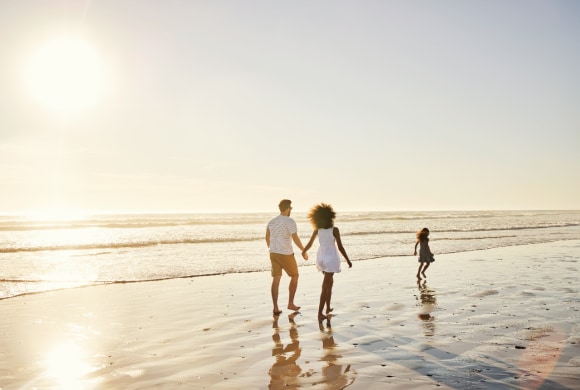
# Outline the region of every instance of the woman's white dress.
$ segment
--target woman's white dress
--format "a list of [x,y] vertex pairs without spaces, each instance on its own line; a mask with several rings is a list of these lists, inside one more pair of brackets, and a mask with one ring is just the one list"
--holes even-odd
[[319,271],[328,272],[336,273],[341,272],[340,265],[340,256],[336,244],[335,238],[333,234],[334,227],[327,229],[318,229],[319,248],[317,254],[316,266]]

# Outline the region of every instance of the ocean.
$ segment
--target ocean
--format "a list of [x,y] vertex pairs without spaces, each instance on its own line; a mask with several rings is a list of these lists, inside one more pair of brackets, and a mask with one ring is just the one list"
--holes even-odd
[[[29,217],[13,215],[0,215],[0,299],[65,288],[112,283],[124,283],[231,273],[264,271],[271,268],[264,238],[266,223],[278,213],[198,214],[132,214],[96,215],[70,220],[36,220]],[[394,267],[398,261],[416,261],[413,252],[416,231],[424,227],[430,228],[430,246],[438,261],[445,261],[445,254],[509,246],[578,239],[580,235],[580,210],[570,211],[508,211],[350,212],[338,213],[334,224],[340,229],[344,245],[355,267],[357,261],[376,259],[392,262]],[[304,213],[293,213],[301,239],[305,245],[313,231]],[[299,266],[309,267],[313,265],[317,248],[316,243],[310,251],[310,261],[305,261],[297,254]]]

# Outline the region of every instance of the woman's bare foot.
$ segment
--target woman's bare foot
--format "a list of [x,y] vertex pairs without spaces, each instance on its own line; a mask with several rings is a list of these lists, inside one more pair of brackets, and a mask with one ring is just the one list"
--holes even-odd
[[288,307],[286,307],[290,310],[297,311],[300,309],[300,306],[292,305],[288,305]]
[[326,314],[327,316],[331,314],[329,313],[332,313],[334,309],[335,308],[330,308],[326,310]]
[[318,313],[318,319],[319,321],[323,321],[327,319],[327,318],[324,314],[320,313]]

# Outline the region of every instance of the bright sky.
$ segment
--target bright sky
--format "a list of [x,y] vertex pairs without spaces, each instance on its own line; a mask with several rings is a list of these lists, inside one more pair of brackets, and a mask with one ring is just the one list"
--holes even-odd
[[67,209],[97,211],[275,211],[280,198],[292,198],[295,211],[304,211],[320,201],[331,203],[338,211],[387,210],[580,209],[580,2],[572,0],[388,1],[301,0],[280,2],[270,1],[102,0],[0,1],[0,212]]

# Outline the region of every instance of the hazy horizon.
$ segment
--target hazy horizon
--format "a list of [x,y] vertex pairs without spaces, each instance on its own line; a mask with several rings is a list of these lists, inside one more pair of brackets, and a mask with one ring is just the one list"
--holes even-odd
[[[130,216],[149,215],[153,216],[172,215],[223,215],[262,214],[267,214],[271,215],[278,214],[278,210],[224,211],[200,211],[174,210],[170,211],[158,210],[128,210],[124,211],[88,210],[69,210],[69,212],[60,212],[63,210],[47,210],[45,213],[34,210],[30,212],[17,211],[13,212],[4,212],[0,211],[0,216],[5,217],[24,217],[31,220],[56,221],[81,220],[84,218],[110,216],[120,216],[125,215]],[[426,214],[449,213],[464,214],[483,213],[537,213],[580,212],[580,209],[505,209],[489,210],[485,209],[477,210],[362,210],[341,210],[336,213],[339,220],[341,215],[357,213],[400,214]],[[296,217],[299,215],[304,218],[309,211],[309,208],[305,209],[294,209],[290,217]]]

